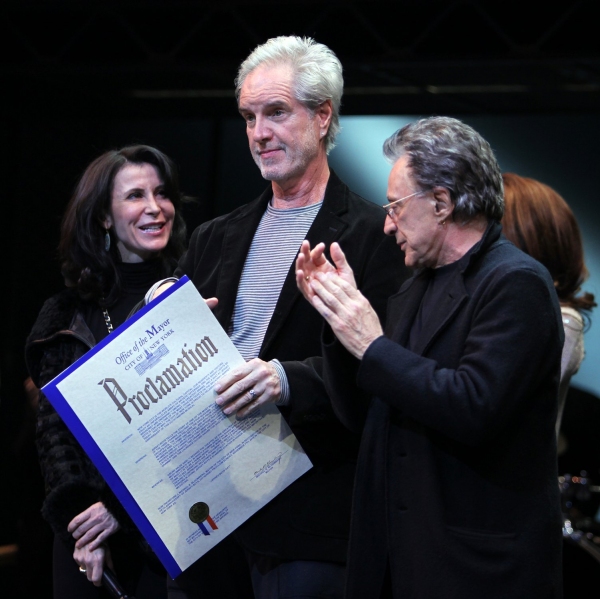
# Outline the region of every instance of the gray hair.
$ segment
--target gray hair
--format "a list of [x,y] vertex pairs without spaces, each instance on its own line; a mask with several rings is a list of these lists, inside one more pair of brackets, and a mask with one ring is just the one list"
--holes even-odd
[[331,100],[333,110],[331,122],[325,138],[325,149],[328,155],[335,145],[335,139],[340,130],[339,115],[343,86],[342,65],[333,51],[323,44],[315,42],[312,38],[293,36],[280,36],[271,39],[255,48],[252,52],[241,64],[235,79],[236,97],[239,103],[241,88],[247,76],[255,69],[264,64],[271,65],[288,64],[293,68],[295,75],[295,98],[313,113],[325,100]]
[[408,166],[417,185],[424,191],[440,186],[449,190],[454,207],[453,215],[466,223],[478,214],[483,214],[490,220],[500,221],[504,212],[504,193],[501,171],[490,144],[472,128],[459,120],[447,117],[428,117],[409,124],[398,130],[384,142],[383,153],[390,162],[394,163],[403,155],[408,155]]

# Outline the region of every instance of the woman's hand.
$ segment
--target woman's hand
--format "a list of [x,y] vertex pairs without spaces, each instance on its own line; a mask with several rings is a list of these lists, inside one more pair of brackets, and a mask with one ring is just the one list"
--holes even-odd
[[[170,288],[171,286],[175,284],[175,281],[167,281],[161,285],[155,290],[150,299],[151,302],[153,300]],[[218,303],[218,299],[214,297],[208,298],[204,300],[208,307],[212,310],[216,307]]]
[[73,556],[81,571],[94,585],[98,587],[102,585],[102,577],[105,561],[109,568],[114,570],[111,557],[110,552],[106,546],[102,545],[94,549],[90,549],[90,545],[86,545],[81,548],[75,548]]
[[218,305],[218,299],[215,297],[211,297],[213,298],[208,298],[204,299],[205,302],[208,307],[212,310]]
[[149,299],[153,300],[163,293],[173,285],[175,284],[175,281],[167,281],[158,287],[154,292],[151,298]]
[[92,552],[96,549],[111,535],[118,531],[120,527],[119,523],[102,502],[97,502],[71,520],[67,528],[68,532],[72,534],[76,541],[76,548],[80,549],[87,545],[89,551]]
[[369,345],[383,333],[377,314],[368,301],[358,290],[353,273],[338,243],[332,244],[330,253],[335,266],[330,265],[323,255],[324,247],[321,243],[311,252],[309,243],[304,240],[296,264],[296,275],[297,285],[305,297],[325,319],[331,327],[336,336],[351,354],[361,360]]

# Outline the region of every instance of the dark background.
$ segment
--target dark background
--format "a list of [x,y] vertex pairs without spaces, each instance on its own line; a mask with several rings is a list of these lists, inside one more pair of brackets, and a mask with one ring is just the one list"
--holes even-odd
[[[232,84],[239,64],[256,45],[275,35],[309,35],[333,48],[344,66],[345,88],[342,115],[419,115],[445,114],[481,120],[485,117],[555,118],[558,123],[577,116],[598,130],[600,111],[600,46],[594,2],[538,3],[497,1],[299,2],[112,1],[4,0],[0,7],[0,85],[3,109],[0,113],[0,154],[4,265],[0,423],[0,545],[18,544],[19,552],[0,556],[0,591],[3,597],[47,597],[48,588],[47,530],[38,515],[42,492],[32,441],[32,418],[22,384],[27,375],[22,359],[24,341],[44,300],[63,287],[55,254],[61,215],[76,181],[87,164],[105,150],[136,142],[154,144],[173,158],[179,167],[184,191],[198,200],[185,211],[190,232],[199,223],[253,198],[265,186],[247,151],[242,120],[237,116]],[[587,468],[598,474],[598,448],[589,439],[598,433],[598,404],[582,393],[564,418],[574,432],[564,469]],[[565,133],[564,156],[556,156],[558,165],[580,142]],[[21,578],[20,591],[7,586],[16,575]],[[586,147],[598,137],[588,132]],[[31,542],[34,530],[39,542]]]

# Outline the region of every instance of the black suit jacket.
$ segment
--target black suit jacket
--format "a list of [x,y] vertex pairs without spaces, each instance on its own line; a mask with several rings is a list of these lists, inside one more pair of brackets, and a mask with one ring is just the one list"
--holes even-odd
[[[257,553],[285,559],[306,559],[345,562],[349,530],[351,495],[360,435],[348,431],[336,418],[322,381],[321,335],[323,320],[296,288],[294,262],[290,268],[264,339],[259,357],[264,360],[278,359],[285,369],[290,387],[291,404],[280,409],[315,466],[238,529],[236,536],[243,546]],[[369,299],[383,320],[388,297],[397,290],[408,274],[402,255],[394,240],[383,233],[385,215],[380,207],[354,194],[331,172],[323,203],[307,235],[312,247],[322,241],[328,248],[333,241],[339,242],[354,272],[359,287]],[[177,275],[187,274],[204,297],[217,297],[220,302],[213,313],[227,331],[231,320],[241,274],[254,234],[272,196],[270,186],[257,200],[202,225],[192,234],[189,250],[180,263]]]
[[[410,351],[405,346],[432,271],[417,272],[389,302],[386,334],[370,345],[359,368],[358,385],[373,397],[366,421],[356,478],[348,571],[347,598],[379,599],[379,586],[389,559],[395,592],[405,599],[557,598],[561,596],[561,522],[557,473],[555,425],[563,330],[557,296],[547,270],[500,235],[500,224],[492,224],[481,242],[460,261],[458,272]],[[342,372],[343,353],[332,343],[325,352],[331,396],[342,419],[357,431],[362,425],[361,416],[346,399],[333,384]]]

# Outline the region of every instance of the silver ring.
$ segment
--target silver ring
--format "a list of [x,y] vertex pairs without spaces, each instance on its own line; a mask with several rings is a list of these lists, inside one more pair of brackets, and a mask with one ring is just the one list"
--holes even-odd
[[248,392],[251,398],[251,400],[254,400],[256,395],[256,393],[254,389],[250,389]]
[[80,572],[85,574],[86,572],[86,568],[82,566],[79,566],[79,570]]

